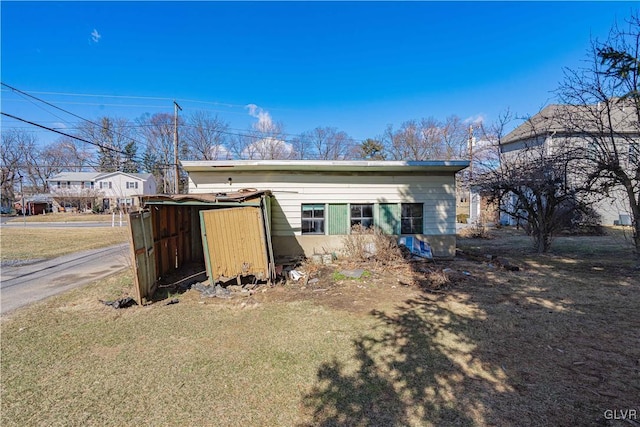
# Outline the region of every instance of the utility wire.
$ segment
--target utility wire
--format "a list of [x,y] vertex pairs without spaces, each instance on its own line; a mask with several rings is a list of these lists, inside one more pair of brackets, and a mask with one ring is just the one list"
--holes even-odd
[[[68,114],[79,119],[87,122],[95,126],[106,130],[110,130],[101,125],[55,105],[49,102],[18,89],[3,82],[0,82],[0,85],[4,86],[15,92],[28,97],[36,100]],[[141,145],[147,145],[140,142],[126,135],[124,135],[112,129],[115,134]],[[95,145],[101,148],[116,151],[114,152],[124,153],[118,150],[103,146],[97,143],[89,143]],[[47,130],[51,130],[56,131],[51,128]]]
[[33,122],[21,118],[4,112],[0,112],[0,114],[19,121],[50,131],[84,142],[98,147],[102,149],[125,155],[126,157],[127,153],[110,147],[102,146],[102,145],[67,133]]

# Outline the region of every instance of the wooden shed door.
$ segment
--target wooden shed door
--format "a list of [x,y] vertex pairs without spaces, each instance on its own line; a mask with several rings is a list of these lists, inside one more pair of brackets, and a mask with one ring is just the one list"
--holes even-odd
[[148,211],[129,213],[129,228],[131,239],[130,239],[133,257],[134,279],[135,284],[134,289],[135,294],[134,296],[138,304],[143,304],[143,300],[151,297],[155,291],[157,283],[156,263],[154,249],[154,242],[151,213]]
[[273,257],[270,253],[270,238],[267,234],[268,226],[265,222],[262,208],[256,207],[238,207],[208,210],[200,212],[202,237],[208,276],[211,282],[228,280],[237,277],[251,275],[256,277],[260,280],[271,280],[272,262]]

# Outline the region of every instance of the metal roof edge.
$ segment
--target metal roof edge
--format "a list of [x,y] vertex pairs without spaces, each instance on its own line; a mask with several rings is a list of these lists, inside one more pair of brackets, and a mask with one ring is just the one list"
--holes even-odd
[[469,166],[469,160],[438,160],[416,161],[377,161],[355,160],[351,161],[307,160],[233,160],[229,161],[181,161],[183,168],[188,172],[224,169],[249,170],[289,170],[298,171],[315,170],[319,171],[328,170],[364,170],[369,169],[385,170],[422,169],[426,170],[430,169],[461,170]]

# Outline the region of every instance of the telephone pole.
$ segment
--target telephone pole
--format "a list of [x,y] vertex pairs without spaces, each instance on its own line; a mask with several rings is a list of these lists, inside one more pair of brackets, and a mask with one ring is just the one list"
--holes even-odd
[[178,111],[182,109],[175,100],[174,103],[174,165],[175,169],[174,184],[174,194],[179,194],[179,174],[178,151],[179,140],[178,133]]

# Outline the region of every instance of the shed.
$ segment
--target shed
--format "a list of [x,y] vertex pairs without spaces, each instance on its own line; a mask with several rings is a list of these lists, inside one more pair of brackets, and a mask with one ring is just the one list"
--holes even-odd
[[227,161],[183,161],[182,165],[189,176],[189,195],[222,191],[233,191],[238,188],[269,188],[273,195],[271,205],[273,246],[276,257],[309,256],[319,253],[341,253],[346,235],[351,234],[354,226],[375,227],[390,235],[413,237],[429,243],[435,257],[455,257],[456,237],[456,189],[455,174],[469,165],[469,161],[361,161],[297,160],[231,160]]
[[270,191],[244,190],[223,193],[190,195],[156,195],[143,197],[144,210],[129,214],[130,241],[135,275],[135,297],[139,304],[151,297],[156,290],[159,280],[170,274],[174,274],[190,263],[202,263],[206,268],[206,274],[211,284],[249,276],[268,281],[275,279],[275,268],[270,236]]

